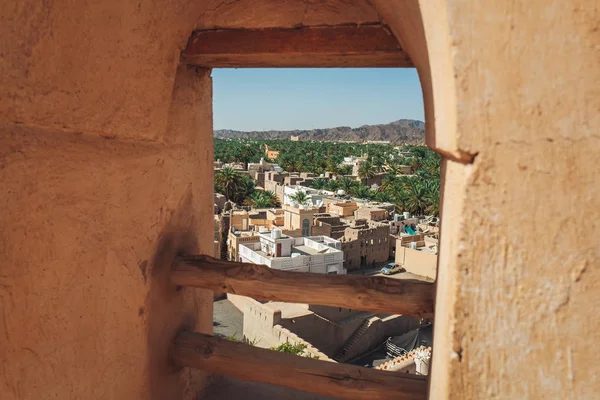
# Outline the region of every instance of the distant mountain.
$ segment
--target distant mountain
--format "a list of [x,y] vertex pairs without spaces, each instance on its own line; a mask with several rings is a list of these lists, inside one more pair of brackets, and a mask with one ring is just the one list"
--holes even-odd
[[423,144],[425,136],[425,125],[422,121],[402,119],[397,121],[386,124],[374,125],[365,125],[357,128],[345,127],[339,127],[323,129],[303,130],[281,131],[274,130],[268,131],[249,131],[251,132],[228,130],[216,130],[213,135],[217,138],[254,138],[275,140],[288,139],[292,136],[299,136],[299,140],[330,141],[353,141],[357,142],[372,141],[388,141],[394,144],[406,143],[417,144]]

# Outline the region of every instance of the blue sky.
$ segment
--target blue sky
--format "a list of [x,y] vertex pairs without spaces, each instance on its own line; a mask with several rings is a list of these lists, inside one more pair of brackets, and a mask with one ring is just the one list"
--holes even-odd
[[415,69],[360,69],[216,69],[212,71],[213,84],[214,129],[253,130],[281,130],[327,128],[338,126],[358,127],[362,125],[386,123],[401,119],[411,119],[424,120],[423,104],[420,83]]

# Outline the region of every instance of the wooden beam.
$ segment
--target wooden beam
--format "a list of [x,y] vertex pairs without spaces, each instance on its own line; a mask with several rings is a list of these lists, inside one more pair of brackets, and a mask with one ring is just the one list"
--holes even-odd
[[381,25],[368,25],[366,26],[338,26],[320,27],[249,29],[204,30],[193,32],[182,55],[183,61],[190,64],[211,68],[276,67],[414,67],[412,62],[388,28]]
[[171,278],[172,282],[181,286],[190,286],[208,289],[215,292],[236,294],[251,297],[258,300],[317,304],[322,305],[429,318],[433,317],[434,305],[434,284],[381,277],[369,277],[358,275],[332,275],[283,271],[256,264],[223,261],[206,255],[180,258],[176,260]]
[[410,400],[424,400],[427,396],[427,382],[426,377],[394,372],[371,369],[352,365],[316,360],[275,351],[263,349],[198,333],[184,332],[176,338],[172,352],[172,358],[177,365],[230,376],[241,380],[266,383],[337,398],[362,400],[387,399]]

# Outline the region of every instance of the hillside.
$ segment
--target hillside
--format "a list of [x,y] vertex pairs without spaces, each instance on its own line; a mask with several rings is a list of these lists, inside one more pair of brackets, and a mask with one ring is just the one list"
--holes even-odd
[[330,141],[354,141],[358,142],[371,141],[389,141],[394,144],[401,143],[421,144],[424,143],[425,131],[425,126],[423,122],[415,120],[409,120],[403,119],[388,124],[372,125],[365,125],[357,128],[345,127],[339,127],[323,129],[303,130],[281,131],[274,130],[268,131],[253,131],[249,132],[229,130],[215,130],[215,138],[255,138],[275,140],[276,139],[290,139],[291,136],[299,136],[301,140]]

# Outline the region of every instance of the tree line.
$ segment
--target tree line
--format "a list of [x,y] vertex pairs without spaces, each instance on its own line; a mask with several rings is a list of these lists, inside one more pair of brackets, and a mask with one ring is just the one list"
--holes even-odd
[[[226,162],[257,162],[262,158],[279,164],[287,172],[308,172],[318,174],[332,172],[338,179],[315,178],[310,185],[313,188],[334,191],[341,189],[353,197],[396,204],[398,211],[406,211],[416,215],[439,215],[440,165],[440,156],[424,146],[406,145],[400,151],[403,155],[399,157],[399,151],[390,145],[378,144],[343,143],[281,140],[233,139],[215,139],[215,160]],[[276,196],[272,192],[256,190],[254,180],[229,167],[225,167],[215,177],[215,190],[238,204],[250,205],[258,208],[279,206]],[[369,187],[348,176],[352,173],[352,167],[342,165],[343,158],[348,156],[364,157],[364,161],[359,164],[358,177],[367,182],[378,174],[384,174],[380,187]],[[280,152],[276,160],[269,160],[265,156],[265,146]],[[407,175],[400,172],[409,165],[412,173]]]

